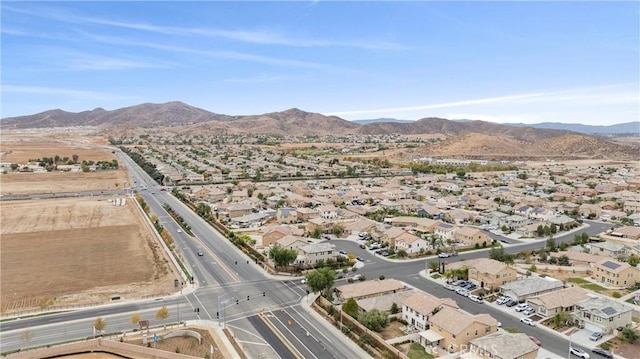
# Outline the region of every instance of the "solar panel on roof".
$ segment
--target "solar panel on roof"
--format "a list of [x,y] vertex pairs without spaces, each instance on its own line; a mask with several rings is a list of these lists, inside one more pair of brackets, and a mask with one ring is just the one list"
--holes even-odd
[[618,312],[613,308],[611,307],[606,307],[602,309],[602,313],[603,312],[608,315],[612,315]]
[[602,264],[602,265],[613,270],[618,269],[616,268],[620,267],[620,264],[609,261],[607,261]]

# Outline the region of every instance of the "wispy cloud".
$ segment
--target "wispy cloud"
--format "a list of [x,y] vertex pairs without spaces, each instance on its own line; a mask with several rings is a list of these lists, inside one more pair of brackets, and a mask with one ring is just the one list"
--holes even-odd
[[223,80],[223,82],[234,83],[280,83],[288,81],[299,81],[304,80],[308,77],[304,76],[282,75],[275,75],[261,74],[256,76],[251,77],[239,78],[230,78]]
[[618,84],[557,91],[521,94],[475,99],[423,105],[388,108],[356,110],[327,113],[329,115],[344,116],[412,112],[427,110],[465,107],[469,106],[494,104],[539,103],[559,102],[580,101],[581,103],[592,104],[595,102],[602,104],[618,104],[622,103],[639,104],[640,101],[637,83],[627,83],[623,84]]
[[89,54],[83,54],[77,53],[65,56],[65,60],[63,65],[65,69],[81,71],[86,70],[116,70],[139,69],[154,69],[175,67],[176,65],[169,64],[165,62],[160,63],[153,61],[125,58],[120,58]]
[[103,100],[114,100],[131,99],[131,97],[100,92],[83,90],[72,89],[40,86],[9,85],[3,85],[1,89],[1,93],[15,93],[41,95],[55,95],[86,99]]
[[259,30],[225,29],[206,27],[176,27],[129,21],[121,21],[97,17],[79,15],[57,9],[50,11],[36,11],[27,9],[11,7],[5,7],[4,10],[12,11],[62,22],[80,24],[90,24],[108,26],[172,36],[196,36],[214,38],[220,38],[254,44],[287,46],[292,47],[340,47],[357,48],[371,50],[407,50],[407,46],[388,41],[359,40],[345,41],[340,41],[321,39],[295,38],[283,33],[267,29]]
[[304,61],[263,56],[240,52],[227,50],[204,50],[187,47],[163,44],[153,42],[130,40],[121,38],[98,35],[83,32],[84,35],[93,40],[114,45],[144,47],[159,50],[178,53],[183,53],[210,57],[261,63],[279,66],[324,69],[337,69],[337,67],[315,62]]

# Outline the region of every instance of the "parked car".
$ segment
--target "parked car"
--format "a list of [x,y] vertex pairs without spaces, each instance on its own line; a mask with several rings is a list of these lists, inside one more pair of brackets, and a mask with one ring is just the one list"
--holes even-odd
[[499,321],[497,321],[497,327],[500,327],[498,328],[502,327],[502,323]]
[[450,256],[446,253],[441,253],[437,256],[440,258],[447,258]]
[[355,281],[357,281],[361,279],[362,277],[362,275],[358,274],[355,275],[351,278]]
[[593,350],[592,348],[592,353],[594,353],[604,357],[612,359],[613,358],[613,354],[610,352],[606,350],[599,348],[594,348]]
[[306,284],[307,281],[306,278],[304,278],[299,282],[302,284]]
[[199,256],[204,256],[204,253],[202,251],[198,251],[197,254]]
[[585,359],[589,359],[590,357],[588,353],[584,350],[579,348],[573,347],[570,348],[570,353],[578,357]]
[[523,310],[523,314],[528,315],[534,314],[535,312],[536,311],[532,308],[528,307],[527,309]]
[[455,286],[460,286],[467,283],[466,282],[465,280],[457,280],[451,283],[451,284]]
[[483,299],[480,297],[476,295],[469,295],[469,299],[477,303],[483,303]]
[[501,297],[496,300],[496,304],[500,305],[505,304],[511,300],[509,297],[502,296],[504,297]]
[[533,336],[529,336],[529,337],[536,345],[541,346],[541,341],[537,339],[537,338]]
[[177,229],[177,233],[182,233],[182,230],[181,229]]
[[347,255],[347,254],[346,250],[340,250],[339,253],[343,255]]
[[589,338],[589,339],[593,341],[597,341],[601,339],[603,336],[604,335],[600,332],[593,332]]
[[324,236],[324,239],[326,240],[330,240],[332,239],[328,236]]
[[361,244],[358,246],[362,249],[366,249],[366,246],[363,244]]
[[536,325],[534,321],[530,319],[525,317],[526,318],[521,318],[520,321],[521,322],[528,325],[533,326],[535,326]]
[[477,285],[472,283],[469,283],[463,287],[468,290],[474,290],[476,287],[477,289]]
[[505,303],[505,305],[508,307],[512,307],[517,305],[518,303],[518,302],[512,299],[508,299],[510,300]]
[[359,261],[363,262],[364,260],[361,256],[357,256],[356,259]]
[[456,290],[456,287],[450,284],[445,284],[444,287],[448,290],[452,290],[450,291]]
[[521,303],[517,305],[515,309],[517,312],[521,312],[529,308],[527,304],[525,303]]
[[469,291],[465,289],[461,288],[460,288],[456,290],[456,293],[465,297],[469,296]]

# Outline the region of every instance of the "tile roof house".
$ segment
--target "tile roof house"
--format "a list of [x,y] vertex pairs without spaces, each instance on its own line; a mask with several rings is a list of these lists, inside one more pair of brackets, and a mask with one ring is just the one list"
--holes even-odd
[[405,290],[405,285],[400,281],[393,279],[386,279],[382,280],[370,280],[343,285],[335,287],[338,300],[345,301],[351,298],[355,299],[372,297],[388,293],[394,293]]
[[540,314],[547,317],[551,317],[560,312],[573,312],[575,308],[576,303],[590,298],[587,291],[580,287],[575,286],[559,290],[528,298],[526,303]]
[[439,298],[424,292],[417,292],[402,301],[402,319],[406,321],[408,325],[421,331],[429,329],[429,319],[445,306],[448,306],[454,308],[459,308],[456,302],[449,298]]
[[467,345],[472,340],[498,331],[497,320],[488,314],[473,315],[444,305],[429,321],[430,329],[419,333],[420,344],[440,347],[451,352],[455,352],[460,351],[463,345]]
[[640,269],[632,266],[627,263],[618,261],[611,258],[604,258],[594,264],[592,276],[595,280],[608,286],[624,287],[632,286],[640,282]]
[[316,264],[330,260],[336,261],[339,254],[335,249],[335,245],[324,242],[318,242],[309,244],[305,243],[305,245],[298,247],[298,256],[295,261],[295,264],[302,267],[314,267]]
[[468,278],[476,283],[481,287],[488,289],[495,289],[509,282],[515,281],[517,278],[517,273],[516,269],[502,262],[487,258],[477,258],[468,260],[450,263],[445,266],[445,270],[464,268],[468,268]]
[[459,243],[463,244],[470,247],[477,245],[482,246],[490,245],[492,241],[491,237],[486,233],[480,229],[473,227],[464,226],[456,230],[453,237],[453,241]]
[[394,238],[394,245],[397,250],[403,249],[407,254],[412,255],[420,253],[421,250],[426,251],[429,246],[429,242],[422,238],[407,232],[405,232]]
[[578,322],[580,326],[588,330],[601,332],[607,334],[612,332],[617,327],[624,327],[632,323],[632,308],[618,302],[614,300],[602,297],[594,297],[576,303],[576,309],[574,312],[574,317]]
[[503,294],[519,301],[528,299],[528,298],[557,290],[563,288],[563,282],[549,277],[541,278],[543,277],[532,276],[534,277],[527,277],[501,285],[500,289]]
[[470,352],[475,354],[478,358],[495,359],[511,359],[515,358],[522,359],[537,359],[539,347],[531,340],[527,334],[521,333],[497,332],[478,338],[471,340],[469,343]]

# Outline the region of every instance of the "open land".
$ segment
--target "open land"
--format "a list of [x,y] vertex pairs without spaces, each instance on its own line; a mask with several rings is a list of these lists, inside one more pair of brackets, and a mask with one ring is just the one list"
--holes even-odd
[[105,197],[80,197],[80,198],[0,202],[1,238],[0,268],[2,273],[2,289],[0,296],[3,312],[41,307],[85,303],[97,303],[106,301],[115,295],[125,298],[165,294],[171,290],[174,277],[164,258],[164,254],[132,200],[128,199],[125,206],[115,206]]
[[[64,193],[84,191],[101,191],[129,187],[129,180],[125,169],[121,168],[117,170],[108,170],[93,172],[47,172],[43,173],[23,172],[12,172],[0,175],[0,194],[5,195],[18,195],[48,193]],[[40,158],[57,156],[72,158],[77,154],[79,162],[86,161],[108,161],[117,160],[117,156],[109,151],[91,147],[82,143],[71,144],[63,141],[44,137],[40,134],[27,136],[20,138],[14,136],[3,136],[1,148],[0,162],[23,163]],[[84,141],[88,143],[92,142],[91,137],[85,137]]]

